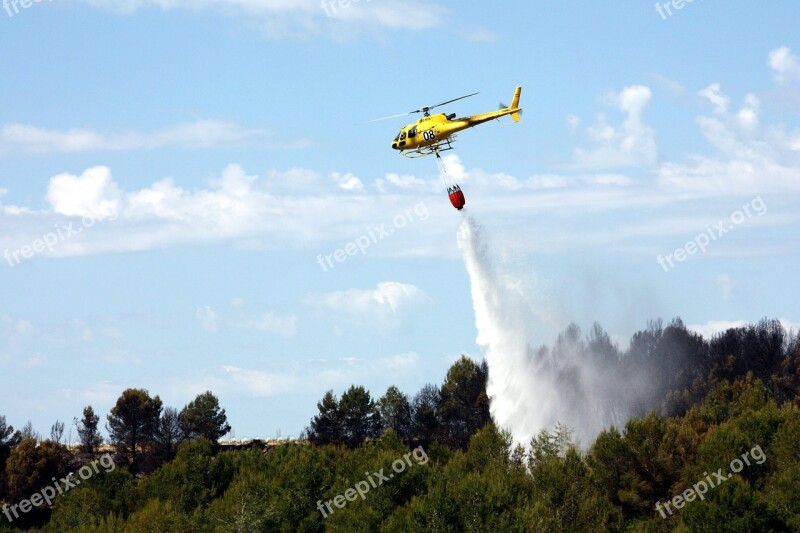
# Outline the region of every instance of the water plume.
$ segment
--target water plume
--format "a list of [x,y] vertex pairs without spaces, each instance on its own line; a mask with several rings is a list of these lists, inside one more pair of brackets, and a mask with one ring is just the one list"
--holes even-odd
[[472,216],[467,216],[458,231],[458,240],[469,274],[477,331],[477,343],[483,351],[489,367],[487,391],[491,401],[491,414],[497,425],[510,431],[516,444],[526,445],[542,430],[552,431],[558,422],[568,426],[579,444],[587,447],[603,428],[612,424],[622,424],[636,411],[638,398],[645,383],[632,380],[624,374],[617,349],[599,326],[595,326],[584,342],[576,325],[570,326],[559,337],[552,349],[531,349],[532,345],[542,344],[542,339],[534,339],[536,326],[548,317],[546,307],[520,275],[515,275],[492,260],[499,255],[490,248],[485,232]]

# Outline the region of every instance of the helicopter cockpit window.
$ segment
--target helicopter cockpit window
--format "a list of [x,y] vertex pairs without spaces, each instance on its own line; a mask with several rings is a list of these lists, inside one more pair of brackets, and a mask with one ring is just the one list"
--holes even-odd
[[399,140],[400,138],[400,133],[398,133],[396,137],[394,139],[395,142]]
[[408,137],[410,138],[414,138],[417,134],[417,128],[415,127],[408,132]]
[[401,141],[406,139],[406,133],[404,130],[400,135],[400,139]]

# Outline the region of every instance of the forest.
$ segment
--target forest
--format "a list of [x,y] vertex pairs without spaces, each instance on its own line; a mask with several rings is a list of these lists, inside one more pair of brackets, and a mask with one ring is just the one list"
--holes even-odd
[[[493,424],[486,387],[492,369],[463,356],[451,366],[440,385],[427,384],[412,396],[392,386],[379,398],[357,384],[340,393],[327,391],[300,439],[276,444],[255,441],[244,447],[224,446],[219,440],[230,431],[225,410],[211,390],[179,409],[162,405],[160,397],[142,389],[127,389],[103,418],[88,405],[74,422],[81,445],[66,446],[63,422],[55,422],[45,437],[28,423],[17,429],[12,425],[13,413],[0,413],[0,531],[81,532],[535,532],[636,531],[647,532],[800,531],[800,335],[767,318],[757,323],[731,329],[706,339],[688,330],[680,319],[652,322],[631,337],[629,347],[621,351],[597,324],[585,336],[576,325],[565,329],[556,345],[566,339],[613,368],[616,376],[648,375],[653,385],[637,399],[636,410],[625,424],[605,428],[593,442],[575,442],[574,429],[562,424],[543,430],[526,445],[515,445],[511,435]],[[547,360],[559,353],[556,346],[530,350],[529,357]]]

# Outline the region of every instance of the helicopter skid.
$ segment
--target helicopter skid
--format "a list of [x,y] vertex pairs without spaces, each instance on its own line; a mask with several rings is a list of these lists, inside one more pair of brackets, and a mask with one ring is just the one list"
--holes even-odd
[[441,152],[452,150],[455,148],[451,144],[456,140],[456,136],[454,135],[445,139],[426,146],[424,146],[410,150],[401,151],[402,155],[408,158],[418,158],[437,154]]

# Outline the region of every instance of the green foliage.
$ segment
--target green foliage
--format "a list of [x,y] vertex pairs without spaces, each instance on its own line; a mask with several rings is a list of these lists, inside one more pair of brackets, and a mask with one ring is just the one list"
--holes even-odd
[[[4,515],[0,515],[0,533],[11,533],[15,530],[12,524],[8,521]],[[5,502],[0,501],[0,508]]]
[[68,531],[83,526],[97,526],[106,515],[108,511],[103,508],[103,494],[100,490],[86,486],[74,489],[56,499],[55,506],[48,525],[45,531],[60,532]]
[[442,442],[453,448],[465,449],[469,441],[470,436],[490,422],[489,401],[486,391],[486,385],[488,378],[488,368],[485,362],[480,367],[470,359],[462,356],[449,370],[440,391],[439,415],[440,425],[439,430]]
[[[42,532],[115,533],[150,531],[213,533],[273,531],[284,532],[516,532],[629,531],[634,532],[800,531],[800,407],[800,336],[789,337],[771,321],[730,330],[706,343],[676,319],[665,327],[658,321],[635,335],[624,358],[599,325],[595,325],[584,342],[576,325],[564,332],[552,353],[589,349],[606,368],[621,365],[627,373],[655,372],[666,377],[640,398],[642,405],[662,408],[603,431],[585,452],[574,447],[569,427],[546,428],[523,446],[490,422],[486,392],[487,368],[463,357],[451,367],[441,387],[426,384],[412,400],[393,386],[375,403],[365,388],[352,385],[338,401],[332,390],[325,394],[307,432],[310,440],[225,452],[215,441],[227,427],[226,415],[211,392],[199,396],[178,414],[142,390],[126,390],[108,416],[114,445],[136,474],[123,467],[97,474],[56,499],[51,513],[44,508],[13,525],[24,528],[44,524]],[[38,443],[31,423],[17,433],[0,416],[0,455],[8,458],[0,480],[0,497],[15,503],[78,465],[80,456],[51,441]],[[88,406],[79,428],[95,429],[98,418]],[[192,438],[173,451],[185,432]],[[0,533],[14,529],[0,520]]]
[[181,445],[175,460],[164,465],[150,476],[139,482],[137,501],[148,501],[153,499],[170,503],[176,510],[187,514],[199,507],[204,507],[222,495],[232,481],[234,470],[233,461],[230,453],[222,453],[215,456],[212,443],[205,439],[199,438]]
[[341,416],[339,408],[339,403],[332,391],[327,391],[317,406],[319,414],[312,419],[311,424],[308,430],[308,437],[309,441],[316,445],[337,444],[342,442],[343,438],[343,433],[341,423]]
[[101,467],[99,473],[86,480],[82,481],[80,485],[56,497],[53,510],[46,531],[60,532],[82,527],[99,527],[108,520],[108,515],[121,516],[127,516],[133,509],[136,503],[135,480],[127,469],[118,467],[111,471],[106,471]]
[[214,501],[209,508],[207,514],[207,523],[212,526],[212,531],[246,533],[253,531],[264,531],[268,523],[274,523],[277,517],[273,507],[266,503],[271,499],[268,490],[270,479],[268,475],[263,472],[246,469],[241,471],[222,498]]
[[752,374],[747,374],[743,380],[738,380],[732,384],[724,380],[706,396],[699,410],[700,414],[708,424],[719,424],[726,420],[740,415],[745,412],[757,410],[767,404],[768,400],[767,394],[761,382],[754,379]]
[[52,441],[44,441],[38,445],[33,439],[26,438],[13,448],[6,464],[6,475],[10,500],[16,502],[27,498],[47,485],[51,484],[52,477],[61,479],[66,473],[68,452],[65,446]]
[[427,384],[420,390],[414,398],[412,404],[412,441],[427,448],[433,441],[439,430],[440,420],[438,411],[441,399],[439,388],[431,384]]
[[741,532],[756,531],[773,531],[782,529],[780,522],[774,517],[753,487],[740,477],[733,477],[712,490],[703,500],[696,500],[686,504],[680,512],[680,519],[689,531]]
[[137,456],[140,448],[147,449],[152,446],[162,407],[162,403],[159,397],[151,398],[146,390],[138,389],[126,389],[117,401],[107,418],[109,431],[112,444],[116,447],[118,454],[126,460],[134,472],[138,471],[140,462]]
[[157,453],[165,460],[171,460],[175,455],[178,445],[185,440],[185,432],[181,426],[180,415],[176,409],[171,407],[166,407],[163,411],[158,423],[154,436],[157,444]]
[[4,471],[5,467],[5,462],[10,452],[11,448],[17,444],[20,441],[18,433],[15,433],[13,426],[7,424],[5,416],[0,415],[0,472]]
[[493,425],[489,425],[473,437],[466,452],[456,452],[445,465],[429,463],[437,468],[429,475],[427,492],[411,500],[409,504],[399,509],[390,517],[383,530],[392,532],[411,531],[521,531],[515,524],[515,516],[529,492],[528,482],[521,468],[510,461],[511,442],[508,435],[497,430]]
[[800,445],[800,410],[787,406],[783,411],[785,421],[775,434],[771,444],[766,452],[768,459],[770,473],[766,480],[764,491],[765,497],[770,509],[774,513],[794,531],[800,531]]
[[411,405],[408,396],[400,391],[396,386],[390,386],[384,396],[380,398],[377,404],[380,425],[383,430],[391,430],[403,440],[410,440],[412,417]]
[[168,533],[184,533],[189,530],[189,517],[177,510],[173,503],[169,501],[164,502],[157,500],[150,500],[142,509],[130,516],[125,525],[124,532],[129,533],[149,532]]
[[81,420],[76,420],[75,422],[81,445],[81,451],[92,459],[95,457],[98,449],[102,443],[102,438],[98,430],[99,418],[95,413],[91,406],[86,406],[83,411],[83,416]]
[[354,449],[368,438],[373,438],[377,436],[379,419],[375,404],[367,390],[361,386],[352,386],[342,396],[338,406],[341,419],[342,440],[345,445]]
[[[179,415],[180,426],[186,438],[191,439],[201,437],[215,443],[223,436],[229,432],[231,428],[227,421],[225,410],[220,407],[218,399],[212,392],[208,391],[198,396],[183,408]],[[161,434],[173,432],[168,420],[161,427]],[[173,443],[177,441],[177,435],[167,435],[168,443]]]

